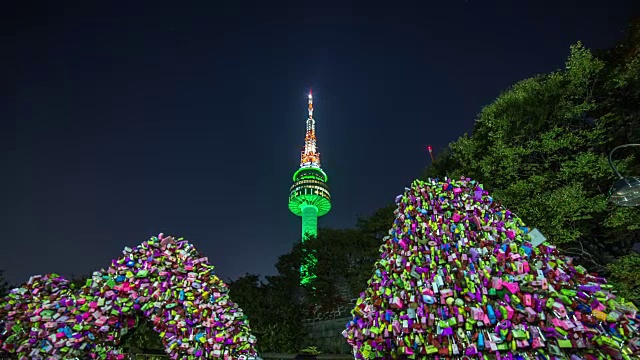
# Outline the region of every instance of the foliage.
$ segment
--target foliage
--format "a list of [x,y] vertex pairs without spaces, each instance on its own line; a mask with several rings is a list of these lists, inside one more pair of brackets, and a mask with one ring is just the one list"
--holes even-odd
[[357,220],[356,229],[359,233],[359,236],[354,236],[354,251],[358,254],[354,266],[348,273],[347,279],[348,279],[352,290],[351,294],[355,297],[358,297],[359,293],[365,289],[368,281],[372,274],[375,261],[379,259],[380,254],[379,249],[383,242],[383,238],[389,235],[389,231],[395,219],[394,211],[398,207],[393,203],[374,211],[369,217],[361,217]]
[[422,176],[423,179],[432,178],[443,178],[457,169],[460,168],[460,164],[456,163],[452,155],[453,154],[451,148],[448,146],[435,155],[435,158],[431,165],[426,168],[423,173]]
[[[374,238],[365,235],[359,229],[320,229],[318,237],[309,240],[304,243],[315,255],[318,261],[316,268],[317,279],[314,284],[315,289],[307,292],[308,299],[313,304],[326,311],[333,310],[337,307],[350,303],[366,285],[367,280],[371,274],[373,264],[377,258],[380,241]],[[371,222],[372,227],[376,223]]]
[[640,267],[640,255],[636,254],[632,254],[621,257],[616,263],[608,265],[611,275],[609,279],[611,283],[615,286],[618,291],[618,295],[628,300],[636,303],[640,303],[640,276],[638,276],[638,270]]
[[[465,134],[448,147],[425,172],[423,176],[468,176],[482,181],[498,200],[515,212],[528,223],[537,227],[552,241],[596,270],[606,270],[603,265],[628,252],[639,236],[640,210],[615,207],[607,202],[608,190],[614,179],[607,161],[608,151],[619,144],[639,140],[640,102],[640,27],[634,26],[623,44],[596,57],[580,43],[572,45],[565,69],[521,81],[504,92],[492,103],[482,109],[471,135]],[[626,171],[640,171],[631,156],[616,162],[620,169]]]
[[243,310],[249,320],[252,332],[258,338],[258,349],[262,352],[295,352],[302,346],[305,336],[303,322],[305,310],[304,306],[300,300],[299,277],[297,272],[293,272],[292,269],[299,268],[299,264],[291,254],[287,254],[280,257],[278,264],[282,272],[275,276],[268,276],[265,282],[258,275],[248,274],[234,281],[229,283],[230,291],[230,296]]
[[139,320],[138,324],[134,329],[123,336],[120,344],[124,350],[130,353],[135,353],[141,351],[146,353],[152,350],[157,350],[160,354],[164,354],[164,347],[162,343],[161,338],[157,332],[153,328],[153,324],[148,319],[144,318]]
[[315,346],[311,346],[304,349],[299,352],[300,354],[317,355],[321,354],[321,352]]
[[[261,352],[284,352],[295,353],[305,344],[306,338],[304,320],[319,312],[331,311],[341,306],[349,304],[365,288],[378,255],[378,249],[392,222],[395,206],[387,206],[375,212],[369,217],[360,218],[356,229],[337,229],[323,228],[319,229],[318,236],[305,241],[304,247],[300,242],[294,245],[291,251],[281,256],[275,266],[279,274],[262,279],[257,275],[249,274],[229,283],[231,298],[238,303],[250,320],[251,330],[258,340],[258,347]],[[312,287],[300,288],[299,270],[303,251],[313,252],[317,259],[316,272],[317,278]]]
[[640,101],[640,18],[636,18],[631,24],[624,40],[612,48],[600,53],[599,57],[605,61],[605,69],[602,84],[594,90],[594,95],[600,105],[596,112],[596,116],[607,119],[610,124],[610,135],[613,143],[640,143],[640,109],[638,105]]
[[0,297],[6,296],[9,292],[12,287],[9,284],[4,275],[4,271],[2,270],[0,270]]
[[388,235],[390,229],[395,218],[394,213],[396,209],[396,204],[391,203],[375,211],[369,217],[361,217],[357,220],[356,229],[360,231],[365,242],[377,242],[377,246],[375,246],[375,257],[379,255],[377,251],[382,242],[383,238]]
[[70,279],[71,287],[75,288],[79,288],[83,287],[86,283],[87,279],[91,279],[91,275],[82,276],[82,275],[71,274]]

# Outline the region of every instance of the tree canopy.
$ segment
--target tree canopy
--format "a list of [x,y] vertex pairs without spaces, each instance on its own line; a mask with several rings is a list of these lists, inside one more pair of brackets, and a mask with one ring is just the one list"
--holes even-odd
[[258,338],[258,349],[263,352],[296,352],[306,345],[304,320],[317,314],[332,311],[339,307],[350,303],[365,287],[378,254],[380,242],[372,238],[373,234],[382,232],[382,222],[389,224],[392,219],[392,209],[381,209],[369,217],[360,219],[359,225],[354,229],[337,229],[323,228],[319,229],[318,236],[305,241],[304,249],[314,255],[318,261],[315,270],[317,277],[313,287],[300,287],[299,269],[303,253],[303,245],[299,242],[295,244],[290,252],[281,256],[275,266],[278,271],[278,275],[263,278],[253,274],[248,274],[230,283],[230,296],[242,308],[249,318],[253,334]]
[[[482,181],[495,197],[517,213],[524,221],[541,229],[548,239],[562,248],[565,253],[575,256],[592,270],[618,272],[611,277],[622,282],[625,264],[637,264],[636,255],[630,255],[632,246],[640,237],[640,209],[615,206],[607,201],[609,189],[615,178],[607,160],[610,150],[619,145],[640,142],[640,22],[635,20],[624,40],[612,48],[594,54],[580,42],[572,46],[564,69],[522,80],[501,94],[496,100],[481,110],[471,135],[465,134],[449,145],[425,171],[423,178],[438,176],[457,177],[463,175]],[[621,173],[639,174],[640,167],[632,151],[621,150],[614,161]],[[620,291],[638,301],[637,293],[624,291],[624,285]],[[612,266],[619,258],[621,263]]]
[[6,279],[4,275],[4,271],[2,270],[0,270],[0,297],[7,295],[10,290],[11,287]]

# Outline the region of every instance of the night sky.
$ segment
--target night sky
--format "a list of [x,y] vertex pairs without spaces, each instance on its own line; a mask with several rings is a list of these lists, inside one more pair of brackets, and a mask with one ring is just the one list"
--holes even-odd
[[581,40],[590,48],[606,48],[621,38],[631,16],[640,15],[639,1],[510,1],[476,0],[361,2],[296,1],[291,3],[227,1],[201,2],[128,1],[32,2],[30,7],[5,12],[3,69],[6,73],[0,93],[0,120],[1,174],[0,265],[11,282],[19,283],[38,273],[85,274],[109,265],[125,245],[134,246],[160,232],[186,237],[211,259],[224,281],[249,273],[273,274],[275,261],[299,239],[300,220],[287,210],[287,196],[303,145],[308,89],[313,86],[318,144],[333,196],[333,209],[318,222],[325,227],[354,227],[357,215],[366,215],[391,202],[428,164],[426,145],[431,144],[436,151],[471,129],[477,113],[503,90],[521,79],[563,67],[571,44]]

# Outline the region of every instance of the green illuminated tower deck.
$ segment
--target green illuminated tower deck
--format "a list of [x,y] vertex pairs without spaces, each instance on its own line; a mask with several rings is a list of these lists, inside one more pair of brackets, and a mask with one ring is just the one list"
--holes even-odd
[[[308,97],[309,111],[309,116],[306,122],[306,132],[304,149],[301,154],[300,168],[293,175],[293,184],[290,189],[288,206],[291,212],[302,217],[302,243],[309,238],[317,236],[317,218],[328,213],[331,208],[331,198],[327,182],[327,175],[320,167],[320,155],[317,151],[316,145],[315,124],[313,117],[313,99],[311,90]],[[310,285],[315,278],[314,270],[317,260],[312,253],[305,253],[301,267],[301,285]]]

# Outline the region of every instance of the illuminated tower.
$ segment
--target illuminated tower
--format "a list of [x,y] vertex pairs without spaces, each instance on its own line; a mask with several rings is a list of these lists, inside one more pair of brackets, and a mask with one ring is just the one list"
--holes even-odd
[[[315,122],[313,115],[313,99],[311,89],[308,96],[308,118],[306,122],[306,132],[304,149],[301,154],[300,168],[293,175],[293,184],[290,189],[288,206],[291,212],[302,217],[302,242],[317,235],[317,218],[328,213],[331,207],[331,198],[327,182],[327,175],[320,167],[320,155],[317,151],[316,143]],[[317,260],[312,254],[306,252],[301,265],[301,284],[306,285],[311,284],[315,278],[314,270]]]

